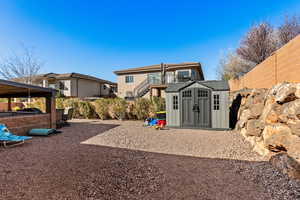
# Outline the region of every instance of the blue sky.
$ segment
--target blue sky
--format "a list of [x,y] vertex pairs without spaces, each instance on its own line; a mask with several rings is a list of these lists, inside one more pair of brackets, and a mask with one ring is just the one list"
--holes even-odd
[[300,0],[245,0],[203,1],[197,0],[193,1],[159,0],[93,0],[86,1],[78,0],[0,0],[0,57],[4,57],[20,49],[20,42],[27,46],[35,48],[35,54],[45,62],[42,72],[55,72],[59,73],[76,72],[87,74],[114,81],[117,79],[111,71],[132,67],[136,67],[160,63],[195,62],[201,62],[206,79],[216,79],[216,70],[219,60],[225,52],[236,47],[241,38],[252,24],[266,19],[275,25],[279,23],[286,14],[300,14]]

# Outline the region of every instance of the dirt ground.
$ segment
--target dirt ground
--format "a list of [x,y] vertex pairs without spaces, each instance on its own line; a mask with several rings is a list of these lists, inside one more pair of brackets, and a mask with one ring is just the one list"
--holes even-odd
[[0,199],[6,200],[15,199],[29,200],[52,199],[58,200],[63,199],[77,200],[82,199],[92,200],[101,199],[207,199],[246,199],[300,199],[300,189],[299,182],[289,180],[275,170],[262,158],[253,153],[250,148],[241,138],[238,134],[227,132],[219,132],[195,130],[191,131],[175,129],[157,132],[153,129],[142,127],[142,122],[99,121],[95,120],[74,120],[70,126],[62,129],[63,133],[46,137],[36,137],[22,146],[6,149],[0,148],[1,161],[0,166]]

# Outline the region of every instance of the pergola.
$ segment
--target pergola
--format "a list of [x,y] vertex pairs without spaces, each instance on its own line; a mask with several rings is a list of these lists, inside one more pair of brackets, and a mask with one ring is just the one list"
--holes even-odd
[[46,98],[46,113],[50,114],[51,127],[55,129],[56,123],[56,107],[55,102],[56,90],[54,89],[41,87],[27,84],[10,81],[0,79],[0,98],[7,98],[8,100],[8,111],[12,110],[11,102],[12,98],[27,98],[42,97]]

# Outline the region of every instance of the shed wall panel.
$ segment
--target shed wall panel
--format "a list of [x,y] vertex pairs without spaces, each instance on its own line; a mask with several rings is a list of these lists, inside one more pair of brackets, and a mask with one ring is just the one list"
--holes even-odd
[[[211,96],[212,100],[211,108],[212,112],[212,128],[229,128],[229,100],[228,91],[213,91]],[[214,110],[214,95],[219,95],[220,99],[220,109],[218,110]]]
[[[181,104],[180,102],[179,93],[166,93],[166,102],[167,120],[167,125],[170,126],[180,126],[180,108]],[[173,109],[173,96],[174,96],[177,95],[178,97],[178,109],[176,110]]]

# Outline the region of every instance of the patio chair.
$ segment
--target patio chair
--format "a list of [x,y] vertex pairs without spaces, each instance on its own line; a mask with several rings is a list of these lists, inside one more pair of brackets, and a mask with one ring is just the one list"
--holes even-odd
[[26,141],[25,140],[31,139],[31,137],[23,136],[19,136],[11,134],[5,125],[4,124],[0,124],[0,143],[2,143],[5,148],[8,147],[15,146],[21,144],[22,144]]

